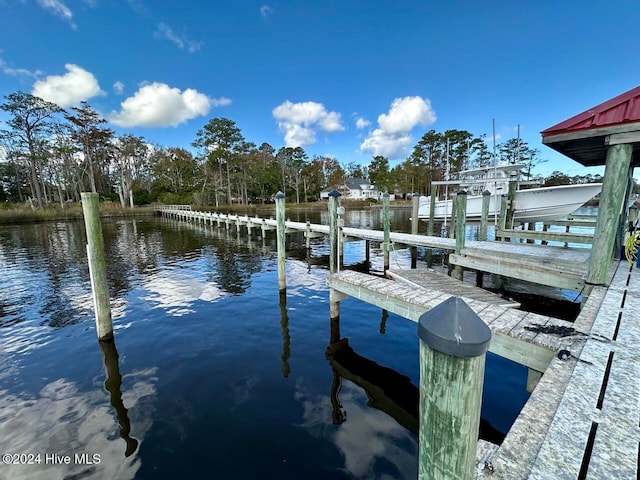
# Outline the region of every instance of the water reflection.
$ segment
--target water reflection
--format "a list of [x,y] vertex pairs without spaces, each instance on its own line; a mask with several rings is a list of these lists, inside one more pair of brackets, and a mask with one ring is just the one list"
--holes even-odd
[[[3,401],[0,405],[0,421],[2,425],[2,435],[0,439],[0,450],[4,453],[42,453],[42,463],[35,465],[2,465],[2,478],[17,480],[47,480],[57,478],[80,478],[105,480],[134,478],[141,465],[140,459],[133,454],[135,440],[126,433],[129,439],[125,452],[131,452],[125,459],[122,451],[121,438],[124,432],[123,425],[130,425],[129,420],[123,421],[127,411],[122,405],[122,398],[116,399],[112,393],[112,406],[117,411],[120,435],[114,435],[114,419],[109,407],[103,403],[100,392],[93,390],[86,391],[77,383],[64,378],[59,378],[44,385],[37,394],[31,395],[23,392],[17,395],[5,390],[0,390]],[[135,408],[149,396],[155,396],[155,375],[153,369],[130,374],[134,382],[127,396],[130,409]],[[45,452],[62,456],[86,453],[91,459],[94,454],[100,455],[100,463],[92,465],[72,462],[68,465],[55,465],[44,461]],[[151,425],[150,412],[146,409],[139,411],[133,429],[142,437]],[[119,375],[107,374],[108,389],[116,382]],[[113,386],[116,398],[119,390]],[[126,413],[121,420],[122,411]]]
[[281,321],[280,323],[283,343],[281,360],[282,358],[282,373],[285,378],[289,377],[291,370],[288,360],[291,356],[289,325],[289,319],[286,304],[286,293],[282,292],[279,295],[279,305],[281,317]]
[[[377,409],[385,413],[411,432],[417,435],[419,423],[419,388],[411,382],[410,378],[390,368],[380,365],[372,360],[360,355],[350,346],[347,338],[339,339],[339,320],[331,322],[331,342],[326,351],[326,357],[332,369],[333,376],[330,395],[332,407],[332,417],[334,422],[345,423],[347,416],[340,401],[339,395],[342,384],[341,378],[347,380],[363,389],[368,397],[367,406]],[[479,437],[497,444],[501,443],[504,438],[504,433],[500,432],[485,420],[481,418]],[[386,311],[382,310],[384,320]]]
[[120,373],[118,353],[115,343],[115,338],[110,341],[100,341],[98,342],[102,351],[106,378],[104,383],[105,389],[110,393],[110,402],[116,412],[117,419],[120,427],[120,435],[126,442],[125,457],[131,456],[136,450],[138,446],[138,440],[130,436],[131,426],[127,410],[122,399],[122,393],[121,389],[122,381],[122,377]]
[[[306,391],[301,381],[297,384],[296,398],[303,406],[303,420],[300,426],[306,429],[312,436],[324,436],[335,445],[343,458],[345,474],[350,478],[410,479],[417,477],[417,444],[415,435],[405,428],[384,412],[370,408],[362,402],[362,389],[349,381],[343,381],[340,387],[339,394],[340,413],[333,406],[336,396],[314,395]],[[344,478],[344,474],[338,474],[337,478]]]

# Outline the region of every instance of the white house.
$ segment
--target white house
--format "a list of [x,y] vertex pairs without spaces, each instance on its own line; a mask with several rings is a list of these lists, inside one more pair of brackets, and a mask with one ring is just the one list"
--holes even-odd
[[[364,200],[368,199],[381,200],[383,193],[378,190],[377,187],[368,180],[361,178],[347,178],[344,186],[338,189],[343,195],[343,199],[354,200]],[[325,188],[320,194],[320,199],[328,199],[328,193],[334,189],[332,188]],[[394,195],[390,195],[390,200],[394,199]]]

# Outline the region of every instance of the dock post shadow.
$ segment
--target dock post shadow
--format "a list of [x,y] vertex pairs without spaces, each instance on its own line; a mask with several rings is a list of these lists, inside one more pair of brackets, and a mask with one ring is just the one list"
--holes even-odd
[[281,370],[284,378],[287,378],[290,374],[291,370],[289,362],[291,355],[290,341],[289,322],[288,312],[286,306],[286,293],[281,291],[279,294],[279,305],[281,318],[280,322],[282,339],[283,339],[283,350],[281,358],[282,362]]
[[125,457],[131,456],[136,450],[139,444],[138,440],[130,435],[130,420],[128,416],[128,411],[123,402],[121,389],[122,381],[122,377],[119,368],[119,358],[114,338],[98,342],[103,356],[103,361],[106,377],[104,384],[105,389],[110,393],[110,403],[115,410],[117,419],[119,426],[119,434],[126,444]]

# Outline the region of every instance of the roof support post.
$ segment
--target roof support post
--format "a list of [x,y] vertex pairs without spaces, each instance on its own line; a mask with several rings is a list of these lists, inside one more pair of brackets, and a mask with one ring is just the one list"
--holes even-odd
[[588,284],[605,285],[608,281],[608,275],[616,233],[622,211],[627,183],[627,177],[631,162],[633,148],[633,144],[617,144],[608,146],[603,184],[599,204],[594,235],[586,280]]

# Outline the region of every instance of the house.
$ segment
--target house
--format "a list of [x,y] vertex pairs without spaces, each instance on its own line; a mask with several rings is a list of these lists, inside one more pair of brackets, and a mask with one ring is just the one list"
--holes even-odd
[[[368,199],[381,200],[383,193],[378,190],[370,181],[362,178],[347,178],[345,186],[343,186],[336,189],[342,193],[344,199],[353,200],[364,200]],[[320,193],[320,199],[328,199],[328,195],[333,189],[332,187],[328,187]],[[394,195],[390,195],[390,200],[394,199]]]
[[347,198],[351,200],[356,200],[373,199],[377,200],[381,198],[381,194],[373,184],[368,180],[361,178],[346,178],[347,194]]

